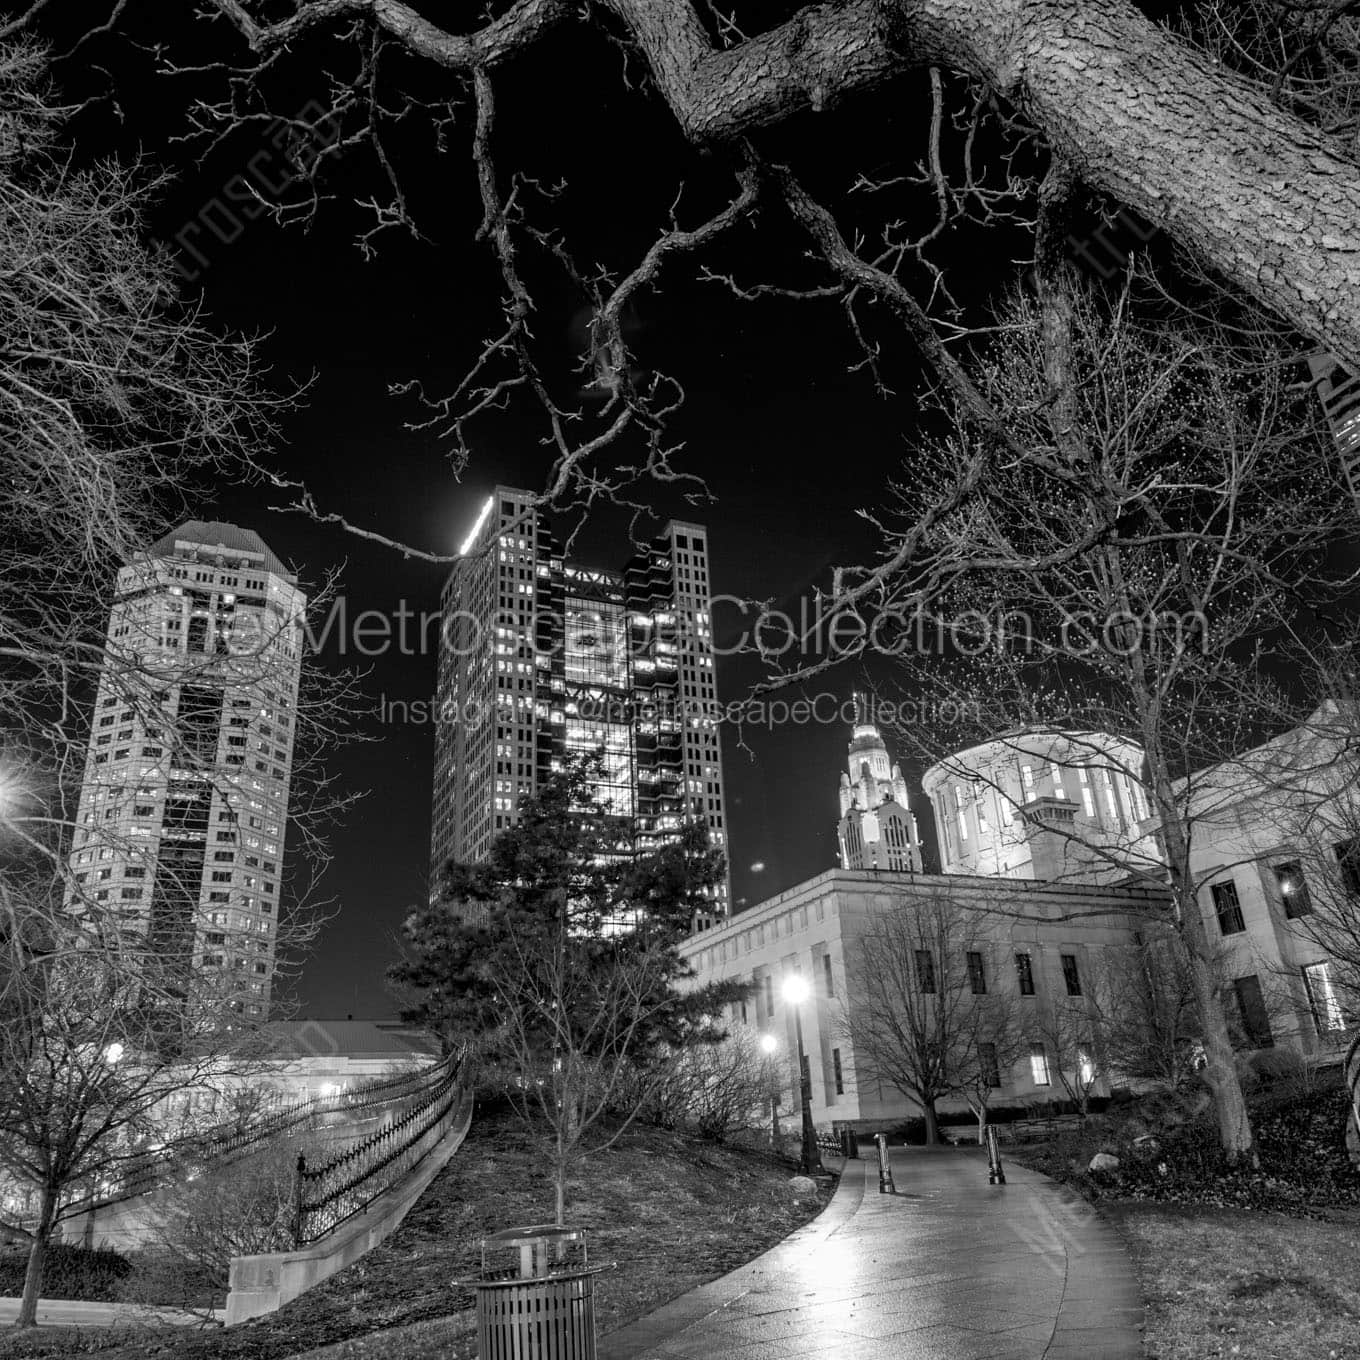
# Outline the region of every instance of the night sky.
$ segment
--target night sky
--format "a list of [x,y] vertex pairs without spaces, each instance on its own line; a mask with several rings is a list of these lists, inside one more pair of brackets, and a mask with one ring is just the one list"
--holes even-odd
[[[252,132],[230,139],[202,159],[175,141],[196,80],[156,77],[151,56],[114,36],[91,44],[58,74],[74,93],[114,90],[118,104],[97,103],[75,124],[81,151],[143,152],[177,174],[153,220],[160,240],[192,242],[187,288],[223,326],[257,333],[280,384],[313,379],[302,407],[286,418],[276,464],[313,488],[321,508],[428,551],[453,553],[492,484],[541,487],[547,466],[535,425],[513,411],[478,429],[476,463],[457,481],[438,437],[402,428],[422,413],[410,400],[388,396],[389,384],[417,377],[437,392],[459,377],[475,344],[493,331],[498,282],[489,253],[472,239],[479,213],[463,114],[442,157],[420,117],[395,142],[427,242],[391,231],[368,262],[352,243],[359,216],[346,201],[372,192],[371,163],[358,153],[327,181],[340,202],[324,206],[309,231],[249,220],[229,242],[190,229],[265,141]],[[875,549],[873,530],[855,511],[879,508],[907,443],[919,435],[917,361],[885,327],[885,362],[897,395],[882,399],[864,374],[847,372],[857,357],[835,304],[791,301],[740,302],[681,263],[639,307],[633,337],[644,362],[680,377],[688,397],[671,430],[688,445],[682,465],[705,478],[715,502],[694,506],[660,485],[648,493],[660,523],[673,514],[709,525],[713,592],[768,600],[791,611],[829,582],[832,564],[866,561]],[[502,83],[499,159],[567,176],[559,219],[603,261],[630,267],[664,217],[679,180],[686,179],[690,222],[729,185],[719,168],[685,148],[655,100],[622,92],[613,48],[558,41],[544,59],[519,63]],[[426,894],[433,730],[427,726],[370,722],[367,741],[332,753],[326,764],[342,789],[368,792],[337,828],[322,890],[335,914],[300,976],[295,999],[305,1015],[392,1015],[383,977],[404,912]],[[751,905],[834,865],[837,784],[849,731],[838,725],[759,730],[723,731],[734,901]],[[434,611],[446,571],[272,508],[281,497],[262,488],[225,487],[192,512],[252,527],[311,584],[337,566],[350,619],[369,609]],[[841,191],[921,138],[917,86],[782,131],[771,151],[796,155],[814,188]],[[786,228],[767,218],[705,261],[746,277],[812,281]],[[364,691],[375,701],[431,698],[435,655],[340,656],[336,630],[320,664],[362,666]],[[978,299],[1017,276],[1023,243],[992,234],[968,248],[967,284]],[[540,290],[536,333],[558,344],[564,372],[579,334],[582,297],[554,283]],[[629,554],[623,515],[595,514],[575,550],[577,559],[620,568]],[[764,672],[754,656],[718,659],[719,699],[738,700]],[[157,9],[154,36],[192,57],[203,34]],[[866,682],[863,670],[844,664],[797,692],[846,695]],[[151,18],[132,6],[125,28],[149,38]],[[731,609],[716,616],[719,646],[739,623]],[[286,96],[295,110],[318,90],[296,87]],[[844,156],[847,137],[856,138],[856,164]],[[878,144],[865,143],[864,125],[877,128]],[[889,670],[868,679],[891,688]]]

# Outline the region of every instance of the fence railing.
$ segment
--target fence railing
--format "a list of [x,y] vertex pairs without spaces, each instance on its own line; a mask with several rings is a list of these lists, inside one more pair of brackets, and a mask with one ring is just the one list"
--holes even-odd
[[261,1143],[280,1136],[331,1114],[350,1114],[377,1107],[398,1106],[428,1098],[430,1091],[443,1091],[450,1073],[457,1071],[462,1057],[455,1051],[437,1064],[362,1085],[353,1089],[276,1104],[244,1125],[234,1120],[210,1127],[177,1143],[173,1160],[158,1153],[131,1160],[113,1185],[87,1196],[69,1209],[68,1214],[108,1207],[150,1192],[177,1176],[185,1163],[203,1166],[227,1164]]
[[451,1054],[438,1064],[345,1091],[305,1098],[271,1110],[263,1119],[256,1119],[242,1129],[223,1124],[215,1134],[211,1131],[201,1145],[196,1139],[192,1150],[195,1157],[218,1160],[244,1148],[330,1114],[350,1113],[380,1105],[392,1105],[440,1084],[447,1072],[457,1066],[459,1055]]
[[295,1172],[293,1228],[294,1245],[299,1248],[322,1238],[353,1217],[363,1212],[375,1199],[407,1177],[441,1141],[457,1117],[465,1093],[461,1053],[442,1065],[441,1078],[399,1115],[390,1118],[382,1128],[319,1165],[310,1167],[304,1154],[299,1155]]

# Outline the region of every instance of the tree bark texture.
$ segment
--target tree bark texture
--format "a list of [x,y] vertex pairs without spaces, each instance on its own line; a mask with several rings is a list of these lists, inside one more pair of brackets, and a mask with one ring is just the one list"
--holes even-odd
[[688,0],[606,0],[640,42],[660,88],[688,137],[699,142],[733,138],[925,64],[940,64],[982,80],[1020,107],[1087,185],[1109,194],[1179,240],[1232,282],[1324,344],[1355,371],[1360,371],[1360,167],[1341,158],[1324,138],[1120,0],[859,0],[845,5],[810,7],[781,27],[727,52],[713,51]]
[[37,1306],[40,1298],[46,1249],[55,1223],[58,1191],[53,1186],[43,1186],[39,1218],[30,1247],[20,1307],[15,1324],[21,1327],[35,1326]]
[[[1116,198],[1196,252],[1206,264],[1318,341],[1353,371],[1360,371],[1360,168],[1320,134],[1275,106],[1267,96],[1142,15],[1130,0],[860,0],[806,6],[784,23],[724,51],[713,46],[692,0],[601,0],[641,48],[657,86],[685,135],[699,145],[731,141],[923,67],[942,66],[985,82],[1021,109],[1089,186]],[[311,0],[277,25],[259,23],[240,0],[214,0],[259,52],[268,52],[321,25],[367,15],[390,36],[437,65],[466,73],[497,67],[575,18],[580,10],[568,0],[517,0],[477,32],[445,31],[400,0]]]

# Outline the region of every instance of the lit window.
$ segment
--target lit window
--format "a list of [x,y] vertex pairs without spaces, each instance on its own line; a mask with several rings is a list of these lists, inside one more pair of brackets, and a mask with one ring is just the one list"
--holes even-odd
[[1045,1049],[1042,1043],[1031,1044],[1030,1051],[1030,1060],[1033,1085],[1040,1086],[1046,1086],[1050,1085],[1049,1065]]
[[1122,827],[1123,820],[1119,809],[1112,776],[1109,770],[1102,769],[1100,772],[1108,814],[1112,823]]
[[1309,915],[1312,910],[1310,896],[1301,866],[1297,861],[1274,865],[1277,888],[1283,903],[1286,919],[1296,919]]
[[1346,1028],[1345,1017],[1333,982],[1329,963],[1323,962],[1304,967],[1302,971],[1306,989],[1315,1024],[1320,1034],[1340,1031]]

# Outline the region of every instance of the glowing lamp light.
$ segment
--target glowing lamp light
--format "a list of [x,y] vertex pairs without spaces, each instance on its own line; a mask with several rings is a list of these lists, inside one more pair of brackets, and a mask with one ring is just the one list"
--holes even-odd
[[761,1050],[768,1055],[775,1053],[779,1043],[773,1034],[766,1033],[761,1036],[759,1042]]
[[495,499],[494,495],[488,497],[484,503],[472,528],[463,541],[459,549],[459,556],[465,556],[470,551],[487,520],[494,505]]
[[799,973],[790,973],[784,980],[781,987],[782,996],[788,1002],[794,1005],[799,1005],[807,999],[809,994],[809,988],[807,983]]

